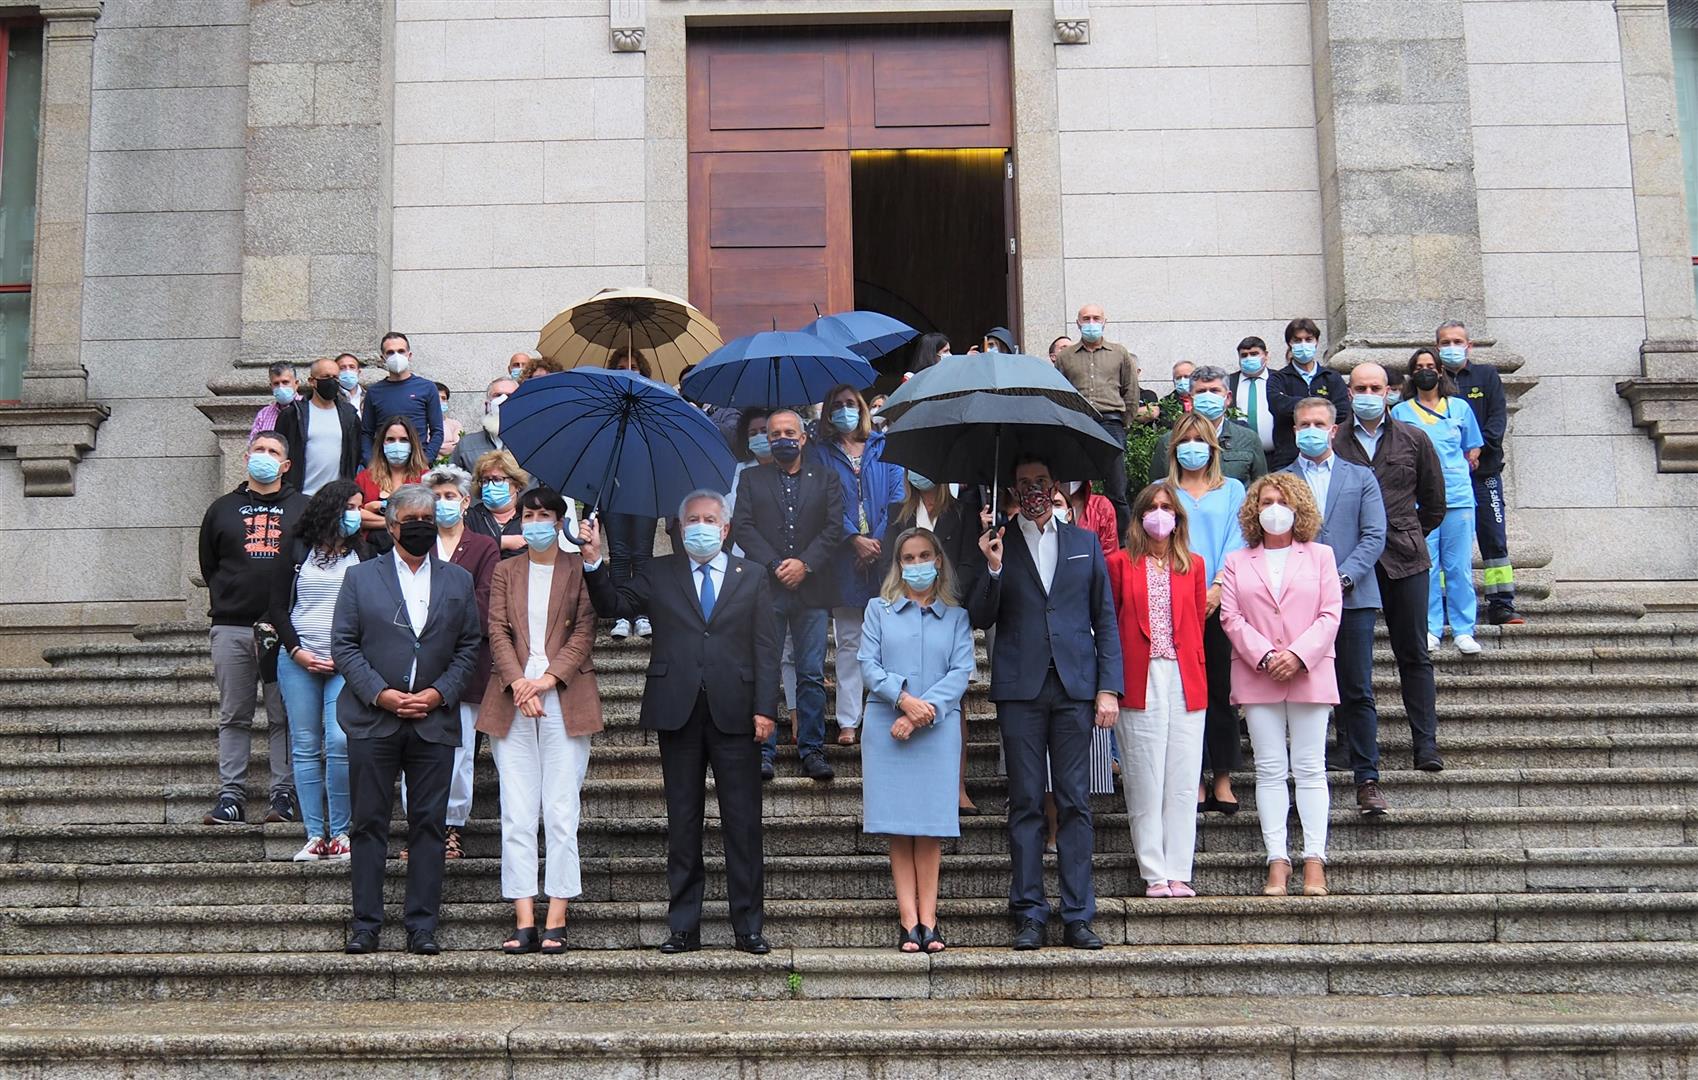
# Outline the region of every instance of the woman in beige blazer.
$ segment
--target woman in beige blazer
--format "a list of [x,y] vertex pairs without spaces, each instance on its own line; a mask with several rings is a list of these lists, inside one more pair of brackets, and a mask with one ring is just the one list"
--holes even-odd
[[[581,789],[587,770],[591,735],[603,729],[602,711],[591,656],[596,619],[583,578],[582,557],[561,552],[559,527],[567,508],[559,493],[540,486],[521,495],[519,505],[528,555],[502,562],[495,572],[490,597],[489,643],[493,669],[476,727],[489,735],[500,780],[503,895],[514,902],[517,930],[501,947],[509,954],[564,952],[568,900],[582,893],[577,840]],[[547,840],[544,891],[550,899],[545,924],[539,935],[533,905],[537,884],[539,818]]]

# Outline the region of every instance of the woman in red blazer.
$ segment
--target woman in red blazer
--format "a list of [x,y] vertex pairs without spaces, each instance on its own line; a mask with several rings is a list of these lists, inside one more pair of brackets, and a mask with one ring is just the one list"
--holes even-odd
[[1201,772],[1207,688],[1202,634],[1210,569],[1188,547],[1186,513],[1174,489],[1163,481],[1146,486],[1134,499],[1125,548],[1107,558],[1108,575],[1121,640],[1125,679],[1117,730],[1123,761],[1123,782],[1134,846],[1148,897],[1190,897],[1196,826],[1196,778]]

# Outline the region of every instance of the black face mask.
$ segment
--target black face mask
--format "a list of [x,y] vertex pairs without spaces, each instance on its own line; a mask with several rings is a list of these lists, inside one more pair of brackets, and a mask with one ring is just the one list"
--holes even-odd
[[415,557],[421,557],[429,552],[436,541],[438,530],[433,520],[413,520],[400,523],[399,528],[398,544],[407,553]]
[[331,377],[314,379],[315,392],[320,399],[326,401],[335,401],[340,391],[340,384],[337,378]]
[[1416,387],[1421,390],[1432,390],[1438,386],[1440,376],[1436,370],[1428,369],[1418,369],[1413,372],[1413,381]]
[[782,464],[788,464],[793,462],[800,456],[801,450],[800,440],[795,439],[782,438],[770,440],[769,449],[774,460]]

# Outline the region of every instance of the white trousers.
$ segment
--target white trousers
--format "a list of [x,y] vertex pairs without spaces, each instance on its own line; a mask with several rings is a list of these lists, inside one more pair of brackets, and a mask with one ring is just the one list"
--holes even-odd
[[836,607],[832,609],[836,650],[835,697],[837,722],[840,728],[858,728],[861,722],[864,704],[864,683],[858,655],[861,641],[865,609],[849,607]]
[[461,727],[461,741],[454,754],[447,807],[446,824],[452,827],[463,827],[468,821],[472,804],[476,739],[475,725],[479,709],[478,704],[460,703],[459,708]]
[[1287,789],[1287,777],[1295,781],[1297,808],[1303,834],[1302,859],[1325,859],[1328,826],[1329,796],[1326,782],[1324,744],[1330,705],[1314,703],[1284,702],[1269,704],[1247,704],[1243,706],[1255,762],[1257,805],[1268,861],[1288,860],[1287,825],[1290,801]]
[[517,709],[507,737],[492,737],[492,748],[499,776],[502,835],[502,894],[507,900],[535,897],[537,888],[539,819],[546,838],[545,894],[550,898],[571,899],[582,893],[577,836],[580,817],[580,795],[589,760],[590,736],[567,736],[556,692],[544,694],[544,715],[536,718],[522,716]]
[[1178,663],[1174,660],[1152,658],[1146,686],[1146,709],[1120,711],[1116,730],[1122,757],[1122,777],[1132,839],[1141,875],[1148,885],[1170,881],[1189,882],[1192,876],[1197,822],[1196,796],[1197,776],[1201,773],[1205,709],[1186,710]]

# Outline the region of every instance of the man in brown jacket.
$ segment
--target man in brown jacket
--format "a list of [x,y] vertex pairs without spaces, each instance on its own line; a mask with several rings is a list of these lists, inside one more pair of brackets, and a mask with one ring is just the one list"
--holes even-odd
[[1425,537],[1442,523],[1446,509],[1444,480],[1435,448],[1422,432],[1389,416],[1389,379],[1383,366],[1367,362],[1354,368],[1348,381],[1353,421],[1339,424],[1332,445],[1339,458],[1371,468],[1381,488],[1387,522],[1385,549],[1375,569],[1390,641],[1399,671],[1402,698],[1411,724],[1415,766],[1425,772],[1443,769],[1436,738],[1436,687],[1426,639],[1429,570],[1431,565]]
[[[1127,424],[1137,419],[1141,406],[1136,359],[1123,345],[1107,340],[1104,335],[1106,321],[1103,307],[1087,303],[1079,309],[1077,321],[1080,333],[1078,342],[1059,352],[1055,360],[1057,368],[1101,415],[1103,428],[1120,446],[1125,447]],[[1122,461],[1103,478],[1105,495],[1116,509],[1117,535],[1124,536],[1130,519],[1126,472]]]

